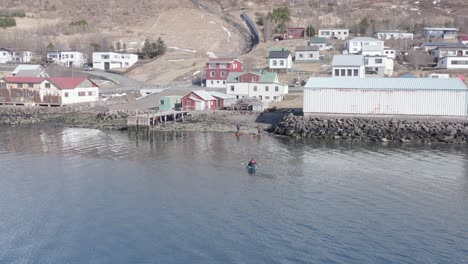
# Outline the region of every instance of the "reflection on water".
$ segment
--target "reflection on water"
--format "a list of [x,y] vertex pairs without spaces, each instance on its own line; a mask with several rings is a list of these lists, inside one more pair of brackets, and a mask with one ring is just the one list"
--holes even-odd
[[[0,235],[0,263],[319,263],[465,263],[468,253],[468,152],[465,145],[386,145],[363,143],[296,140],[266,136],[255,138],[245,135],[238,138],[228,133],[161,132],[153,134],[112,132],[86,129],[50,128],[1,128],[0,133]],[[259,161],[258,173],[250,177],[244,165],[253,156]]]

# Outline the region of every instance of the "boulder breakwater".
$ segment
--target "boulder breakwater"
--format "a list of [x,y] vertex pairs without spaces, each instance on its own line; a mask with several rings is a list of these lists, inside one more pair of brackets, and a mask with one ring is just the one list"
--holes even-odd
[[398,142],[435,142],[458,143],[468,143],[468,121],[442,120],[409,120],[385,118],[379,119],[375,118],[345,117],[341,118],[337,117],[306,117],[289,115],[276,125],[274,125],[270,128],[270,132],[277,134],[298,138],[310,138],[340,140],[362,140],[380,142],[385,142],[389,141]]

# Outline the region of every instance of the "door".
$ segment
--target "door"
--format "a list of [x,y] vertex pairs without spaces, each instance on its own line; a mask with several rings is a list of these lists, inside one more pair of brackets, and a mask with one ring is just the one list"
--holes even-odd
[[104,70],[110,70],[110,62],[104,62]]

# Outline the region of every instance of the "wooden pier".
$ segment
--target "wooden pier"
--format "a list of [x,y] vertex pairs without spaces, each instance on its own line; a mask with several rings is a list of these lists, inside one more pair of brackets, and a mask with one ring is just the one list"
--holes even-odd
[[170,122],[174,122],[183,121],[185,116],[187,116],[189,112],[187,111],[169,111],[165,112],[161,112],[148,114],[144,114],[135,116],[131,116],[127,118],[127,126],[142,126],[147,127]]

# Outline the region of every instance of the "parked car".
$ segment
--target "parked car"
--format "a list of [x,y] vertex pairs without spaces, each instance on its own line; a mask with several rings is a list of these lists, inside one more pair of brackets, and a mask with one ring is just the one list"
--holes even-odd
[[89,66],[83,66],[83,70],[88,71],[93,71],[93,68]]

